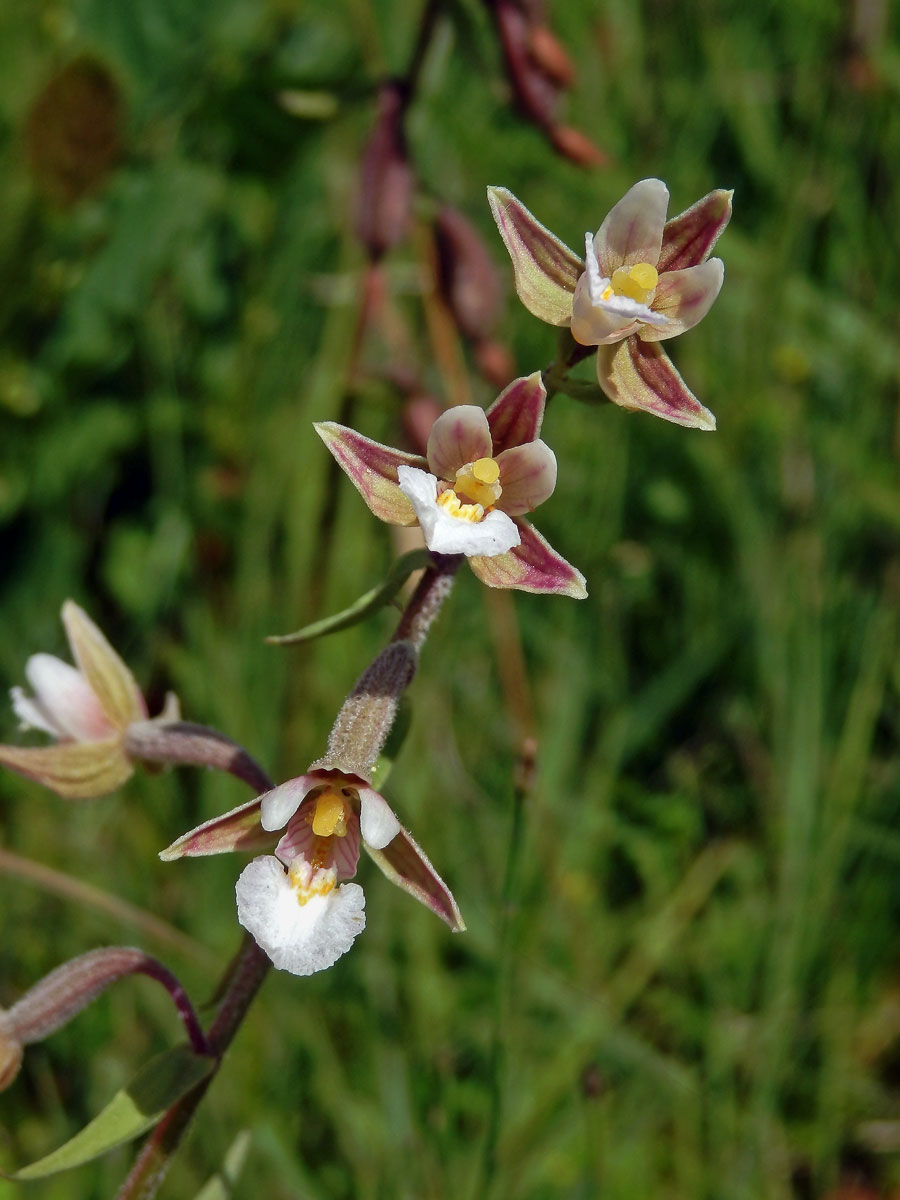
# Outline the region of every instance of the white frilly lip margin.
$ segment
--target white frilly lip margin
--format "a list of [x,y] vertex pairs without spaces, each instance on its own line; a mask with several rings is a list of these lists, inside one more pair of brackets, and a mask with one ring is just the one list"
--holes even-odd
[[[350,949],[355,939],[365,928],[365,897],[361,887],[354,883],[345,883],[323,895],[314,895],[301,905],[282,864],[273,856],[260,856],[253,860],[240,875],[235,888],[239,922],[254,938],[276,968],[298,975],[309,975],[328,968]],[[314,869],[304,861],[302,868],[312,881]]]
[[480,521],[476,522],[453,516],[436,503],[438,481],[435,475],[416,468],[399,466],[397,470],[400,489],[411,501],[429,549],[435,553],[493,557],[506,553],[521,542],[517,525],[507,514],[496,508],[492,510]]

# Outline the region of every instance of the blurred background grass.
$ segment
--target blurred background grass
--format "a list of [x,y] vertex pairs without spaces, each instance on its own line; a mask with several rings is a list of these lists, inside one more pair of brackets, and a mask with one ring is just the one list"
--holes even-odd
[[[454,890],[470,929],[457,938],[363,862],[370,925],[351,955],[320,977],[269,980],[176,1162],[164,1195],[193,1196],[243,1127],[253,1135],[240,1194],[292,1198],[753,1198],[894,1196],[900,1191],[900,844],[897,307],[900,56],[886,3],[557,2],[548,17],[579,71],[565,114],[610,154],[610,166],[585,171],[560,159],[513,107],[488,14],[473,0],[446,5],[425,58],[407,128],[420,186],[416,234],[385,263],[389,318],[364,341],[356,379],[347,378],[366,262],[353,233],[354,192],[378,80],[407,68],[421,12],[401,0],[40,0],[0,8],[0,682],[19,683],[29,652],[64,652],[58,609],[72,595],[99,621],[157,704],[173,687],[186,714],[237,737],[281,779],[320,755],[334,710],[392,625],[389,615],[296,652],[261,642],[345,604],[380,578],[396,550],[345,480],[332,492],[312,421],[348,413],[367,435],[399,442],[403,401],[375,375],[384,366],[410,368],[443,403],[454,397],[463,344],[434,344],[427,222],[436,196],[457,206],[484,235],[507,287],[499,331],[523,373],[550,362],[555,335],[518,308],[483,187],[506,185],[573,248],[636,178],[664,177],[676,213],[714,186],[735,188],[735,219],[720,244],[727,283],[709,318],[672,348],[679,370],[720,421],[715,436],[557,397],[544,426],[561,462],[560,484],[536,524],[588,576],[588,601],[489,594],[465,571],[425,651],[410,736],[388,786],[393,803]],[[186,828],[246,798],[234,780],[186,772],[134,779],[118,796],[71,805],[12,775],[0,778],[2,846],[145,910],[192,940],[184,944],[11,872],[1,879],[0,1005],[65,958],[103,943],[140,943],[164,959],[202,1001],[237,942],[232,892],[238,859],[159,864],[155,853]],[[78,1128],[148,1056],[179,1036],[167,1000],[148,981],[126,982],[28,1057],[21,1078],[0,1099],[0,1162],[9,1167],[37,1156]],[[30,1190],[38,1198],[111,1196],[132,1156],[129,1151]],[[538,746],[535,781],[517,801],[513,784],[532,705]],[[470,372],[471,398],[486,405],[494,392]],[[8,708],[0,736],[18,737]]]

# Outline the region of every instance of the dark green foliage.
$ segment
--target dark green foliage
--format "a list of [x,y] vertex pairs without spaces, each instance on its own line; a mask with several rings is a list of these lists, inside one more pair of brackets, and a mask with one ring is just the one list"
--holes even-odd
[[[487,595],[465,571],[424,652],[409,737],[387,785],[398,812],[453,888],[470,930],[457,938],[363,862],[369,928],[351,953],[323,976],[271,978],[210,1092],[162,1194],[190,1197],[216,1172],[241,1127],[253,1134],[239,1195],[330,1200],[397,1198],[773,1200],[827,1195],[846,1170],[897,1188],[900,731],[897,422],[898,49],[891,30],[869,35],[844,4],[555,3],[549,17],[579,71],[566,116],[612,154],[614,166],[587,172],[559,159],[510,106],[498,49],[480,4],[448,3],[423,66],[408,125],[423,222],[435,197],[456,204],[483,233],[506,280],[512,274],[483,197],[486,184],[504,184],[574,249],[636,178],[664,177],[676,213],[714,186],[735,187],[735,218],[720,244],[727,282],[708,318],[671,348],[679,371],[720,420],[713,436],[557,396],[543,428],[561,463],[559,487],[535,523],[588,577],[588,601]],[[346,607],[385,573],[399,549],[331,466],[310,422],[336,418],[399,445],[403,402],[383,374],[404,367],[444,401],[452,385],[422,312],[423,228],[383,264],[391,318],[369,332],[355,377],[348,378],[365,262],[353,236],[354,184],[378,81],[407,67],[419,12],[398,0],[65,0],[0,8],[0,683],[18,684],[29,652],[63,650],[57,611],[70,594],[98,620],[158,706],[172,687],[186,713],[241,740],[280,780],[321,754],[333,713],[391,626],[391,613],[291,651],[262,641]],[[64,958],[104,943],[138,942],[167,961],[201,1002],[239,940],[232,895],[238,860],[158,863],[156,853],[187,828],[247,798],[235,781],[184,772],[138,777],[117,796],[75,806],[10,775],[0,778],[1,846],[138,906],[187,933],[203,950],[156,943],[146,929],[1,869],[0,1006]],[[0,1165],[10,1169],[61,1143],[178,1032],[173,1015],[151,986],[129,980],[27,1058],[20,1079],[0,1099]],[[118,126],[115,162],[80,177],[77,199],[54,192],[29,156],[29,117],[44,91],[73,60],[103,68]],[[502,904],[520,732],[502,685],[518,628],[535,711],[538,774],[521,810],[521,848],[510,905]],[[517,307],[510,283],[500,331],[524,373],[549,363],[556,336]],[[73,1176],[32,1185],[36,1197],[109,1197],[131,1161],[122,1152]],[[500,1098],[497,1143],[481,1156]],[[493,397],[472,369],[474,400]],[[7,708],[0,737],[19,737]]]

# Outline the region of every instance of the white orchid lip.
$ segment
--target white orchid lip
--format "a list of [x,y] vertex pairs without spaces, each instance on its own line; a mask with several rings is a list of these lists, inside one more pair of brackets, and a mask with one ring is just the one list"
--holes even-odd
[[487,510],[481,505],[462,504],[453,489],[446,489],[439,497],[437,476],[415,468],[399,466],[398,481],[401,492],[411,501],[429,549],[436,553],[491,557],[504,554],[520,543],[519,530],[512,518],[497,508]]
[[237,881],[236,890],[239,920],[269,957],[276,968],[300,975],[308,975],[328,968],[347,951],[365,927],[365,900],[362,888],[353,882],[335,886],[335,870],[319,868],[298,855],[287,872],[276,858],[262,855],[248,864]]
[[[644,301],[652,299],[658,282],[658,273],[651,263],[641,263],[617,270],[611,279],[602,275],[594,245],[594,236],[588,231],[585,235],[585,252],[588,293],[591,305],[626,318],[630,321],[637,320],[661,327],[668,325],[668,317],[655,311]],[[632,284],[631,290],[637,292],[641,299],[622,290],[622,284]],[[622,283],[616,277],[623,274]]]

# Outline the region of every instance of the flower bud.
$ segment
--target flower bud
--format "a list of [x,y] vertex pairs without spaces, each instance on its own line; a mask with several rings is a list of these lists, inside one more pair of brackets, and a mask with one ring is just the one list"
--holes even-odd
[[550,132],[551,139],[556,149],[569,160],[580,166],[590,167],[595,166],[606,166],[609,162],[609,156],[583,133],[571,127],[556,125]]
[[535,25],[530,32],[528,41],[529,49],[532,58],[546,76],[563,89],[571,88],[575,73],[571,59],[562,44],[546,25]]
[[559,94],[559,87],[534,59],[531,47],[532,29],[530,19],[515,0],[495,0],[493,10],[507,66],[509,77],[518,102],[527,115],[543,128],[550,128],[554,123]]
[[405,88],[399,83],[387,83],[380,89],[376,122],[363,156],[356,225],[357,233],[374,262],[407,236],[411,218],[413,177],[407,157],[403,124],[407,99]]
[[497,321],[501,302],[501,284],[495,265],[480,235],[462,214],[449,206],[443,206],[434,225],[438,254],[438,280],[441,291],[461,331],[470,338],[479,339],[490,333]]

